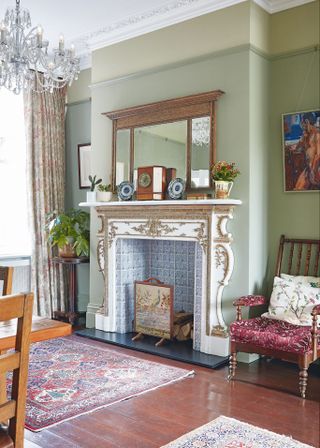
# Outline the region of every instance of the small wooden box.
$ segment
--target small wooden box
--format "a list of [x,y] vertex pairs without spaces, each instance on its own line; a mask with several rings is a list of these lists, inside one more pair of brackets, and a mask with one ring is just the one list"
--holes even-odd
[[161,166],[149,166],[145,167],[139,167],[138,170],[136,197],[137,200],[162,200],[165,198],[166,184],[166,168]]

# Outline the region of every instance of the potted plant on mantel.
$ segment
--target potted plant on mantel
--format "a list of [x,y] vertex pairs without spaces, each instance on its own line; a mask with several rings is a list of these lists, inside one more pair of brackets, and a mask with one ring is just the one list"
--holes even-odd
[[212,166],[211,171],[212,178],[214,183],[215,191],[215,198],[220,199],[225,199],[229,197],[233,184],[234,179],[240,174],[240,171],[235,167],[235,163],[232,163],[224,161],[219,161]]
[[103,179],[97,179],[97,176],[95,175],[93,176],[89,175],[88,178],[91,184],[90,189],[91,190],[87,192],[87,202],[95,202],[96,200],[96,194],[95,187],[100,184],[101,184],[102,180]]
[[112,187],[111,184],[101,184],[98,186],[97,197],[97,201],[106,202],[108,202],[112,200],[112,195],[113,195],[112,191]]
[[78,209],[72,209],[71,211],[63,213],[52,212],[47,215],[47,220],[46,229],[48,236],[48,242],[51,248],[57,246],[59,256],[68,258],[72,257],[89,256],[89,245],[90,231],[89,233],[90,215],[86,212]]

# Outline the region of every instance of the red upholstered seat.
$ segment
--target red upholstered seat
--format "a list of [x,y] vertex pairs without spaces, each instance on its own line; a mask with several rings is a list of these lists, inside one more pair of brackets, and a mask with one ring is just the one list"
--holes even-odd
[[[311,326],[300,326],[291,324],[283,321],[261,317],[233,322],[230,326],[230,336],[232,342],[245,343],[252,344],[269,349],[279,350],[292,353],[303,354],[310,351],[312,347],[311,330]],[[318,339],[320,343],[320,334],[319,332]]]

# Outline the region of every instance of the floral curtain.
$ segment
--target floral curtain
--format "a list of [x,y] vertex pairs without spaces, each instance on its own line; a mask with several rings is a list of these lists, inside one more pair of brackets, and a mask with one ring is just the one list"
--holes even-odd
[[50,93],[25,92],[24,97],[26,131],[27,149],[27,160],[29,203],[29,218],[32,240],[31,286],[35,296],[35,313],[41,316],[52,317],[54,310],[66,310],[65,283],[61,265],[55,265],[50,262],[51,251],[48,247],[45,232],[46,214],[54,210],[64,211],[65,171],[65,115],[66,89],[56,90]]

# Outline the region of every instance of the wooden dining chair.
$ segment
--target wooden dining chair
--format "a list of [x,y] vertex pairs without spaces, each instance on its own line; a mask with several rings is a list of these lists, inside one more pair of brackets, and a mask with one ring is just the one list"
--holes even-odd
[[0,266],[0,296],[10,295],[12,292],[12,285],[13,273],[14,267]]
[[[17,329],[15,347],[14,352],[4,353],[0,355],[0,422],[9,422],[8,430],[0,429],[0,448],[23,448],[24,438],[24,428],[27,385],[29,354],[31,326],[32,322],[33,293],[7,296],[0,298],[0,322],[17,319]],[[6,395],[6,372],[13,371],[11,396],[7,402]]]

